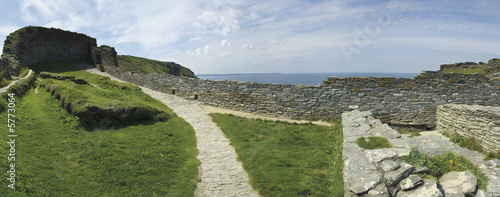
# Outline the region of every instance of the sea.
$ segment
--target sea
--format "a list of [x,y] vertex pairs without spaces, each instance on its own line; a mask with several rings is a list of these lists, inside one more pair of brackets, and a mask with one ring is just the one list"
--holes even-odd
[[207,79],[221,81],[229,80],[230,81],[242,81],[262,83],[290,84],[295,85],[301,84],[304,85],[315,86],[327,80],[327,77],[335,76],[336,77],[385,77],[408,78],[413,78],[420,73],[372,73],[355,72],[351,73],[260,73],[238,74],[198,74],[197,77],[203,79]]

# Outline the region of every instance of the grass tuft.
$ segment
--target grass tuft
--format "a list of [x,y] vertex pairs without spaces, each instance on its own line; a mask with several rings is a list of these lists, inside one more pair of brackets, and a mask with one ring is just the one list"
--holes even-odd
[[386,138],[380,137],[368,137],[368,142],[365,137],[362,137],[358,138],[357,141],[356,141],[359,147],[366,149],[370,149],[387,148],[391,148],[392,146],[388,141]]
[[447,152],[443,154],[438,156],[430,157],[424,154],[420,153],[417,149],[413,148],[408,156],[401,157],[404,161],[416,167],[426,167],[430,170],[422,174],[419,176],[428,177],[433,177],[438,179],[445,174],[449,172],[456,171],[465,171],[467,170],[471,172],[477,177],[478,183],[478,188],[485,190],[488,183],[488,178],[482,173],[480,169],[475,166],[469,161],[463,157],[454,154],[450,152]]

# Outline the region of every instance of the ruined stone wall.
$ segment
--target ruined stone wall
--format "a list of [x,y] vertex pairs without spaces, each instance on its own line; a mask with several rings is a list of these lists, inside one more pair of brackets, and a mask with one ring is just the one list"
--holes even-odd
[[384,123],[418,126],[423,126],[429,128],[435,127],[436,121],[435,112],[438,105],[450,103],[489,105],[500,105],[500,81],[490,80],[480,75],[451,74],[432,72],[425,72],[413,79],[395,78],[361,78],[357,77],[343,78],[331,77],[319,87],[298,85],[270,84],[248,82],[226,81],[217,81],[170,76],[166,75],[138,73],[110,67],[105,71],[123,80],[159,91],[174,94],[185,98],[198,100],[205,104],[220,107],[257,113],[264,115],[302,119],[323,119],[334,118],[343,112],[355,109],[364,110],[371,110],[375,117],[381,119]]
[[59,29],[29,26],[18,30],[10,34],[5,41],[2,57],[1,66],[12,70],[12,74],[15,75],[18,73],[20,65],[28,67],[39,61],[65,61],[78,62],[93,63],[92,59],[91,50],[92,47],[97,46],[95,39],[85,35],[67,31],[64,31]]
[[457,134],[463,137],[472,137],[480,141],[481,144],[486,150],[495,152],[500,151],[500,107],[469,105],[445,104],[437,107],[437,130],[451,134]]

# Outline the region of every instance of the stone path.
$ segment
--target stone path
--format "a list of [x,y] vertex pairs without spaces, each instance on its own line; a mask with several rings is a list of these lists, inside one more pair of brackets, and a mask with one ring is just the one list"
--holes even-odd
[[[201,162],[199,169],[199,177],[202,180],[197,185],[195,192],[195,196],[258,196],[257,192],[254,191],[249,184],[249,179],[247,174],[244,170],[241,162],[237,160],[237,155],[229,140],[216,125],[206,111],[203,110],[196,102],[190,101],[168,94],[162,93],[144,87],[140,87],[144,92],[159,100],[172,109],[179,116],[183,118],[192,125],[195,131],[197,139],[197,147],[200,153],[197,157]],[[110,77],[113,80],[122,81],[106,73],[101,72],[95,69],[85,68],[86,71],[97,74]]]
[[31,68],[28,73],[25,77],[19,79],[15,79],[9,83],[10,84],[4,87],[0,88],[0,93],[4,93],[5,92],[13,85],[18,81],[26,78],[30,76],[32,72]]

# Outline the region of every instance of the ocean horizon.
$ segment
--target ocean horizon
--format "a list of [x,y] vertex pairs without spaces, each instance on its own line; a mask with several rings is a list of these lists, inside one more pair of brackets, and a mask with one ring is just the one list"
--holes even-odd
[[195,75],[201,79],[206,79],[220,81],[243,81],[261,83],[289,84],[296,85],[300,84],[305,85],[315,86],[327,80],[327,77],[385,77],[408,78],[412,78],[421,73],[375,73],[369,72],[347,72],[345,73],[253,73],[231,74],[201,74]]

